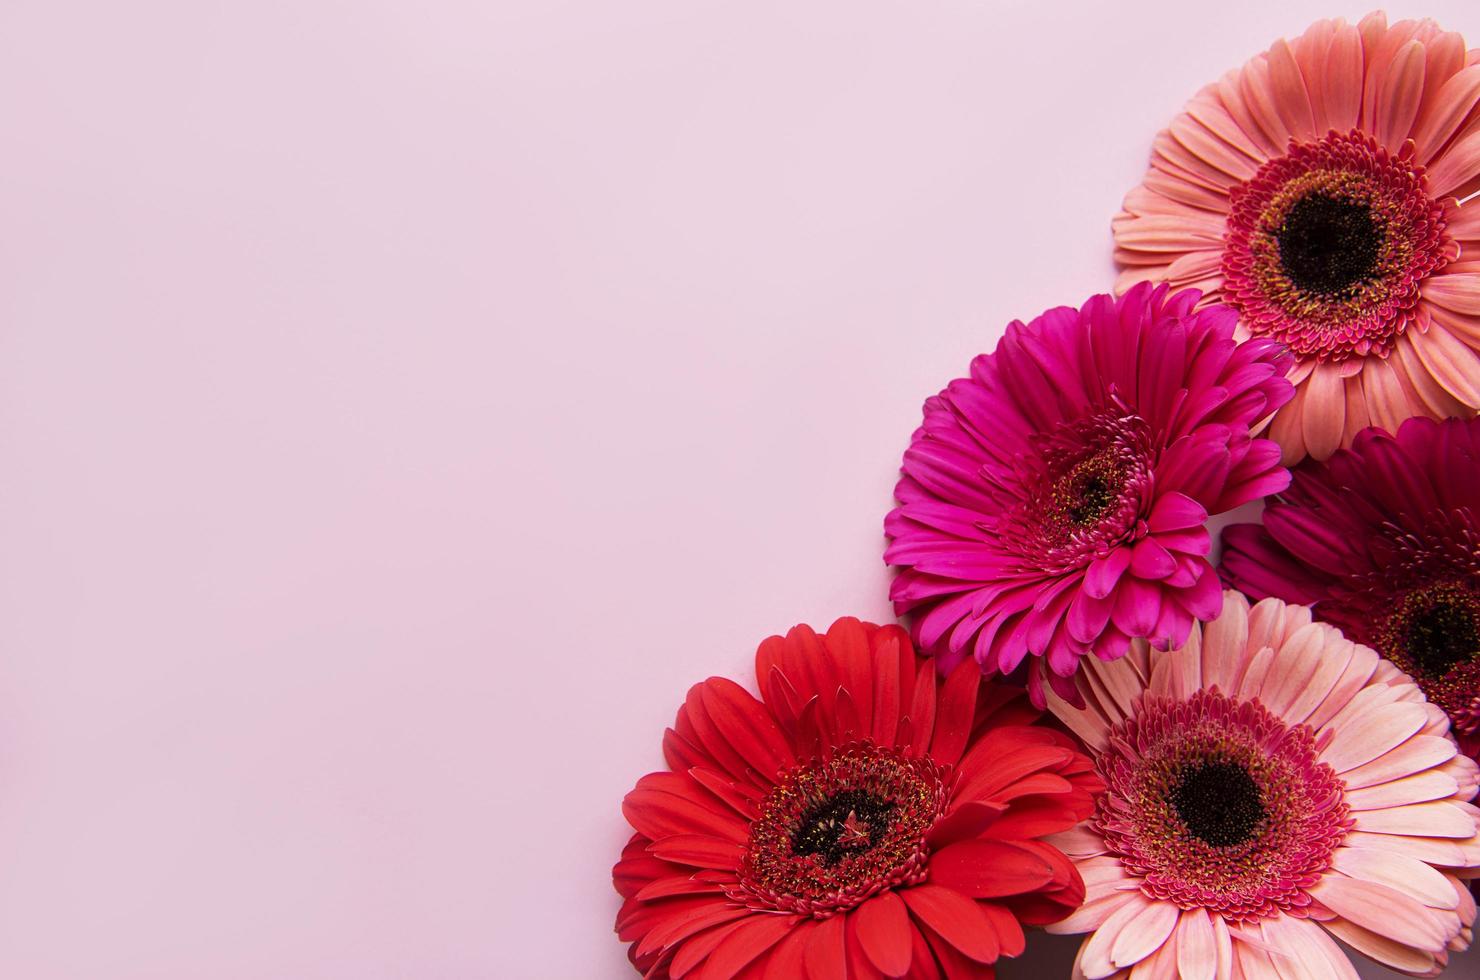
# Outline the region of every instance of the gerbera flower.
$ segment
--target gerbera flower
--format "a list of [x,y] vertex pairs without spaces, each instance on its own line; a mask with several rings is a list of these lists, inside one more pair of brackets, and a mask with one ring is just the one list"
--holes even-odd
[[1480,421],[1413,419],[1405,422],[1394,436],[1375,428],[1359,434],[1350,450],[1338,451],[1327,464],[1308,463],[1297,471],[1292,487],[1265,510],[1265,525],[1235,525],[1225,529],[1222,571],[1227,582],[1255,599],[1270,596],[1314,606],[1315,617],[1340,627],[1349,638],[1372,647],[1414,678],[1430,700],[1445,710],[1464,750],[1480,753]]
[[1200,91],[1157,139],[1144,182],[1128,195],[1113,227],[1122,288],[1144,279],[1203,289],[1208,301],[1230,303],[1240,311],[1240,336],[1270,337],[1287,345],[1296,358],[1297,397],[1274,418],[1271,431],[1291,464],[1307,454],[1323,460],[1368,424],[1393,429],[1409,416],[1471,416],[1480,403],[1480,265],[1470,252],[1480,245],[1480,202],[1456,203],[1480,188],[1480,55],[1430,21],[1388,22],[1377,12],[1353,26],[1337,19],[1318,22],[1299,38],[1283,42]]
[[1022,926],[1060,919],[1080,904],[1084,887],[1065,856],[1038,838],[1073,826],[1090,814],[1100,782],[1068,734],[1033,724],[1040,718],[1017,689],[979,685],[980,674],[968,665],[941,681],[932,662],[916,656],[903,630],[842,619],[822,637],[803,626],[761,644],[755,665],[763,701],[728,680],[713,678],[693,688],[663,742],[669,770],[644,776],[623,803],[623,812],[636,831],[613,875],[624,901],[616,925],[636,967],[650,977],[754,978],[991,977],[993,961],[1024,950]]
[[1042,706],[1044,677],[1065,697],[1074,698],[1072,676],[1081,657],[1092,652],[1106,660],[1124,654],[1133,637],[1147,637],[1163,648],[1185,640],[1194,619],[1217,615],[1221,590],[1210,564],[1206,517],[1283,488],[1289,481],[1274,443],[1250,437],[1250,426],[1289,399],[1288,360],[1272,340],[1234,343],[1234,311],[1223,306],[1194,310],[1199,294],[1142,286],[1119,298],[1096,296],[1081,309],[1055,308],[1028,323],[1011,323],[994,354],[976,357],[969,373],[924,404],[924,420],[906,452],[896,494],[901,505],[886,517],[887,561],[901,568],[890,593],[898,614],[911,616],[915,639],[947,669],[972,656],[987,674],[1012,674],[1031,653],[1028,682],[1034,702]]
[[1086,904],[1050,931],[1090,934],[1080,948],[1075,975],[1095,979],[1128,975],[1203,980],[1357,977],[1332,936],[1389,967],[1418,975],[1433,974],[1470,941],[1476,905],[1459,878],[1480,871],[1480,811],[1469,803],[1480,783],[1476,762],[1458,753],[1445,716],[1392,664],[1311,617],[1308,609],[1269,599],[1250,609],[1244,597],[1229,591],[1220,617],[1171,653],[1150,654],[1144,643],[1116,663],[1087,662],[1077,681],[1087,706],[1079,709],[1054,696],[1050,709],[1085,740],[1108,787],[1085,826],[1049,838],[1075,860],[1087,885]]

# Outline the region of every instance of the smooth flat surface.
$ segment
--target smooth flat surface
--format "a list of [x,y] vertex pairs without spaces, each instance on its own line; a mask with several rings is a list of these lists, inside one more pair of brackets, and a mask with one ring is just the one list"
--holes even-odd
[[[1102,4],[840,2],[336,2],[332,0],[3,0],[0,10],[0,618],[0,976],[30,980],[432,980],[626,977],[608,870],[626,836],[617,804],[637,777],[660,763],[659,738],[689,684],[716,672],[744,678],[757,641],[800,621],[889,616],[880,524],[919,403],[992,345],[1005,322],[1109,287],[1109,219],[1142,170],[1153,135],[1201,84],[1320,15],[1366,11],[1340,2]],[[1065,977],[1072,942],[1040,940],[1001,977]],[[1431,13],[1480,42],[1480,13],[1470,0],[1434,0],[1392,11]],[[1451,975],[1480,973],[1472,954]]]

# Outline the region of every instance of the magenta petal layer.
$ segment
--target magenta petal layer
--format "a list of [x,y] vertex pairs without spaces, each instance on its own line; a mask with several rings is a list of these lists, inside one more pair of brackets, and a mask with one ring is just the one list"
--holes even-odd
[[1236,525],[1225,529],[1222,574],[1229,583],[1253,598],[1273,597],[1312,606],[1317,617],[1340,627],[1353,640],[1373,647],[1413,677],[1431,701],[1446,710],[1460,744],[1472,755],[1480,755],[1480,421],[1414,419],[1404,422],[1395,435],[1372,427],[1358,434],[1351,449],[1336,452],[1326,464],[1308,462],[1297,470],[1291,487],[1265,510],[1265,525]]
[[1185,641],[1194,620],[1214,618],[1221,606],[1220,586],[1210,564],[1206,517],[1285,488],[1290,478],[1272,441],[1252,438],[1249,429],[1293,397],[1282,346],[1268,340],[1234,341],[1236,313],[1221,305],[1197,309],[1199,293],[1142,285],[1120,297],[1096,296],[1081,309],[1056,308],[1028,323],[1012,322],[995,352],[975,358],[969,377],[957,379],[924,405],[924,419],[904,457],[895,510],[886,519],[887,561],[900,569],[891,593],[897,613],[909,616],[918,645],[939,658],[946,670],[971,655],[987,674],[1012,674],[1027,658],[1029,690],[1041,706],[1045,681],[1066,698],[1076,697],[1072,678],[1082,657],[1118,658],[1138,636],[1165,648]]

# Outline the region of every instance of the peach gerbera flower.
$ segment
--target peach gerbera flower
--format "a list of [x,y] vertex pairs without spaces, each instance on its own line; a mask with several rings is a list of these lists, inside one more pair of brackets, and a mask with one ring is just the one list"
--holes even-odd
[[1120,661],[1085,660],[1076,679],[1087,706],[1077,709],[1050,691],[1050,709],[1086,742],[1108,787],[1088,823],[1046,839],[1074,859],[1087,887],[1086,904],[1050,931],[1090,934],[1080,949],[1075,975],[1093,980],[1128,975],[1204,980],[1357,977],[1335,938],[1385,965],[1415,975],[1432,975],[1469,942],[1477,908],[1461,879],[1480,872],[1480,811],[1470,804],[1480,780],[1475,761],[1457,752],[1444,711],[1428,703],[1406,674],[1327,624],[1312,622],[1310,610],[1268,598],[1251,609],[1242,595],[1228,591],[1220,619],[1195,629],[1186,645],[1157,655],[1141,641]]
[[1207,302],[1229,303],[1240,311],[1240,337],[1265,336],[1284,342],[1295,356],[1296,398],[1274,416],[1270,431],[1291,464],[1308,454],[1323,460],[1370,424],[1394,431],[1407,417],[1475,416],[1480,398],[1480,202],[1465,199],[1480,188],[1480,51],[1467,50],[1461,36],[1427,21],[1388,22],[1376,12],[1354,26],[1339,20],[1320,21],[1295,40],[1283,41],[1199,92],[1156,140],[1144,182],[1127,196],[1113,227],[1121,290],[1144,278],[1203,290]]

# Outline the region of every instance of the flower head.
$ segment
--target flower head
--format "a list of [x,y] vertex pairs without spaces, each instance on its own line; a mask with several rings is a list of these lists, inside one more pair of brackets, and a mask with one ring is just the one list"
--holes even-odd
[[622,804],[635,833],[612,875],[624,900],[616,925],[636,967],[650,977],[852,976],[989,977],[998,956],[1016,956],[1025,948],[1021,924],[1044,924],[1069,914],[1083,899],[1084,887],[1067,858],[1039,838],[1072,827],[1089,814],[1101,783],[1068,734],[1043,726],[1018,689],[981,685],[979,672],[967,665],[942,680],[931,661],[917,657],[903,630],[843,619],[821,637],[804,626],[764,642],[756,655],[761,701],[731,681],[713,678],[693,688],[663,742],[669,770],[644,776]]
[[1418,975],[1433,974],[1469,942],[1476,906],[1460,878],[1480,873],[1480,811],[1469,803],[1480,784],[1480,771],[1448,735],[1448,721],[1402,672],[1327,624],[1313,622],[1307,609],[1268,599],[1251,609],[1244,598],[1230,591],[1217,621],[1195,627],[1186,644],[1170,653],[1153,654],[1143,642],[1117,663],[1088,662],[1077,680],[1086,705],[1080,709],[1053,695],[1049,708],[1085,740],[1108,787],[1086,825],[1050,838],[1075,859],[1087,884],[1086,905],[1049,931],[1090,934],[1080,949],[1076,975],[1093,979],[1138,975],[1227,980],[1237,976],[1355,977],[1333,936],[1390,967]]
[[1349,638],[1372,647],[1414,678],[1430,700],[1448,712],[1456,738],[1471,755],[1480,753],[1480,421],[1414,419],[1405,422],[1394,435],[1372,428],[1358,435],[1351,449],[1337,452],[1326,464],[1308,463],[1298,469],[1291,487],[1266,508],[1263,525],[1243,524],[1225,528],[1222,573],[1227,582],[1255,599],[1270,596],[1313,605],[1315,617],[1340,627]]
[[1275,341],[1234,342],[1234,312],[1222,306],[1194,310],[1199,294],[1141,285],[1120,298],[1094,297],[1082,309],[1056,308],[1026,324],[1012,323],[994,354],[976,357],[969,374],[927,401],[895,491],[900,504],[886,519],[887,561],[901,568],[890,593],[898,613],[911,615],[915,638],[948,669],[972,656],[987,674],[1011,674],[1031,655],[1028,683],[1039,705],[1045,680],[1071,699],[1076,665],[1088,653],[1109,660],[1126,653],[1132,638],[1147,637],[1163,648],[1185,640],[1194,619],[1217,615],[1221,591],[1210,565],[1206,517],[1283,488],[1289,480],[1274,443],[1249,436],[1252,425],[1289,399],[1288,361]]
[[1150,168],[1113,223],[1122,289],[1143,279],[1203,289],[1209,302],[1231,303],[1240,313],[1239,336],[1269,337],[1287,345],[1295,357],[1296,398],[1275,417],[1270,430],[1291,464],[1308,454],[1323,460],[1370,424],[1394,429],[1407,417],[1473,416],[1480,405],[1480,270],[1469,253],[1480,245],[1480,201],[1458,202],[1480,188],[1480,65],[1461,37],[1427,21],[1388,22],[1377,12],[1354,26],[1339,20],[1321,21],[1201,90],[1155,141]]

